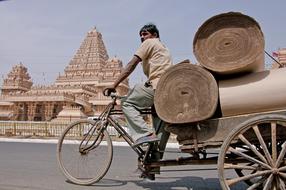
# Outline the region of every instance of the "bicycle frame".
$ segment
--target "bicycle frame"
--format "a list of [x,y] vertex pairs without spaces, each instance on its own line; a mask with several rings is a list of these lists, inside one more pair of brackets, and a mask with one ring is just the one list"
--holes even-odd
[[[115,95],[117,94],[111,94],[112,102],[108,104],[106,108],[104,110],[100,115],[97,120],[103,122],[103,123],[100,128],[97,128],[97,122],[88,132],[88,134],[92,134],[97,130],[98,130],[98,134],[104,134],[102,132],[107,129],[108,126],[111,126],[118,132],[119,136],[124,138],[124,139],[129,145],[137,154],[139,158],[143,158],[144,161],[144,155],[146,155],[146,153],[141,147],[137,146],[138,147],[133,147],[134,142],[131,137],[125,130],[116,120],[111,117],[113,115],[123,115],[123,114],[122,110],[116,110],[115,107],[117,99],[122,97]],[[79,147],[80,147],[80,151],[83,153],[87,151],[91,150],[97,147],[96,145],[98,140],[102,141],[101,140],[99,135],[97,137],[92,144],[87,146],[87,147],[82,148],[82,145],[84,141],[86,146],[87,145],[89,140],[90,140],[92,135],[88,135],[82,140],[82,141]],[[140,111],[143,114],[152,114],[152,113],[151,109],[145,109]],[[88,137],[89,136],[89,139],[87,139]]]
[[[145,175],[149,175],[148,172],[150,172],[151,168],[165,166],[189,165],[212,164],[216,164],[217,157],[213,157],[200,159],[197,154],[187,157],[179,157],[175,159],[152,161],[149,159],[151,154],[154,149],[153,148],[155,144],[151,143],[147,145],[146,149],[139,146],[133,146],[134,142],[131,137],[119,123],[111,116],[116,115],[123,115],[123,111],[115,108],[116,103],[117,99],[122,97],[115,94],[111,96],[112,100],[106,107],[104,110],[96,120],[97,121],[94,126],[91,127],[88,132],[91,132],[90,138],[87,139],[88,135],[83,139],[81,145],[87,140],[90,140],[92,135],[96,130],[96,134],[100,134],[102,135],[97,135],[95,141],[94,139],[90,146],[87,141],[85,144],[88,145],[82,151],[83,154],[88,153],[84,151],[92,150],[97,147],[100,143],[102,139],[104,130],[107,130],[107,127],[112,127],[118,132],[119,136],[123,138],[138,156],[138,167],[143,171]],[[143,114],[154,114],[155,112],[151,109],[145,109],[139,111]],[[158,132],[157,128],[156,133]]]

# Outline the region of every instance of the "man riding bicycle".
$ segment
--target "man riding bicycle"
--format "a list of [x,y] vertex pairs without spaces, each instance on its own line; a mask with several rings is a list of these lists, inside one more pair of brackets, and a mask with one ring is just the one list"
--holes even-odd
[[[115,92],[115,88],[133,72],[137,65],[141,62],[144,74],[147,76],[148,80],[143,84],[136,84],[130,91],[126,97],[121,101],[122,110],[127,120],[131,135],[134,141],[134,146],[138,146],[146,143],[150,143],[160,141],[158,147],[157,147],[159,151],[164,151],[169,135],[164,129],[164,122],[154,115],[152,119],[153,121],[153,129],[149,128],[142,115],[140,115],[140,110],[146,108],[153,107],[154,95],[158,81],[162,75],[172,64],[171,54],[164,44],[160,41],[159,32],[155,24],[147,24],[142,27],[139,33],[142,43],[135,53],[133,57],[126,66],[122,73],[117,79],[112,86],[106,87],[103,92],[107,97],[113,92]],[[162,158],[163,154],[158,152],[160,155],[155,155],[154,159],[158,159]],[[159,131],[157,135],[155,134],[154,130]]]

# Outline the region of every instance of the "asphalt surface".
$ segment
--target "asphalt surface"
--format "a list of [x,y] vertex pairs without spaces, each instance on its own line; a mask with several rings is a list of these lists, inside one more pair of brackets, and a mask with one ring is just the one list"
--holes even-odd
[[[110,169],[105,177],[99,182],[91,186],[81,186],[73,184],[67,181],[58,168],[56,160],[56,143],[31,143],[9,142],[0,142],[0,190],[17,190],[21,189],[34,190],[60,190],[64,189],[79,190],[91,189],[110,190],[110,189],[125,190],[157,189],[164,190],[216,190],[220,189],[219,181],[217,176],[216,165],[194,166],[177,166],[162,168],[161,174],[157,176],[155,181],[152,182],[141,179],[135,172],[137,161],[136,155],[129,147],[121,146],[115,146],[113,161]],[[175,153],[168,153],[164,156],[168,158],[173,158],[179,156]],[[245,189],[244,184],[241,184],[233,189]],[[190,168],[193,171],[184,171]],[[179,169],[183,171],[171,171]],[[174,151],[177,149],[170,149],[169,150]]]

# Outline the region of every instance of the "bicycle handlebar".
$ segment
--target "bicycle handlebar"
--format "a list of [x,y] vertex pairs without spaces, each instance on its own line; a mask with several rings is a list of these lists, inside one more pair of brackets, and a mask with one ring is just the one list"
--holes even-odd
[[121,99],[127,96],[119,96],[116,92],[112,92],[110,95],[111,98],[114,99]]
[[116,92],[112,92],[110,95],[111,98],[117,98],[117,93]]

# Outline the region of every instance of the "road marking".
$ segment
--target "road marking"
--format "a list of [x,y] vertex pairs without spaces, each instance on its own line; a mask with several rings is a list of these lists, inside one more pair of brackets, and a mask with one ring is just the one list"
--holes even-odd
[[[53,144],[57,144],[58,142],[58,140],[56,139],[32,139],[16,138],[0,138],[0,142],[11,142],[28,143],[42,143]],[[129,146],[126,142],[116,141],[112,141],[113,145],[116,146]],[[167,148],[179,148],[179,144],[177,143],[167,143]]]

